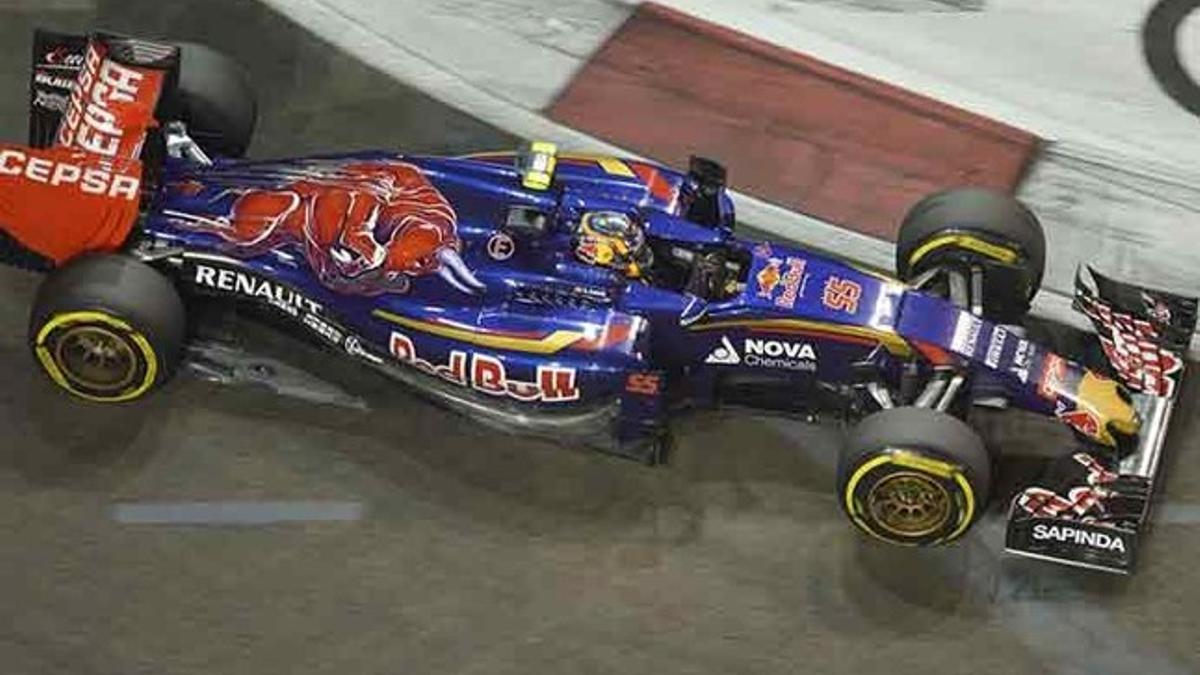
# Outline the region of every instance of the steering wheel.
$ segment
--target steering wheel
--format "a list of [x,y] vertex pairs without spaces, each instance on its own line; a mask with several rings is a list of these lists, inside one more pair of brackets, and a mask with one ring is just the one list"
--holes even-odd
[[683,291],[707,300],[720,296],[724,291],[727,281],[726,253],[722,251],[714,251],[695,255]]

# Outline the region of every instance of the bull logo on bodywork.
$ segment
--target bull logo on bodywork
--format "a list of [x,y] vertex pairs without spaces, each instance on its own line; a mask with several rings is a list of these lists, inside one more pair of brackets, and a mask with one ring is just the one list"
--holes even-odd
[[[273,187],[228,187],[211,196],[211,203],[229,203],[227,214],[214,217],[169,210],[163,212],[185,228],[218,235],[228,244],[227,253],[247,259],[281,247],[299,247],[319,281],[338,292],[363,295],[408,292],[411,278],[436,274],[455,289],[473,295],[486,289],[461,257],[462,242],[457,234],[455,210],[414,164],[383,159],[345,163],[319,162],[279,170],[282,180]],[[192,197],[206,188],[194,182],[175,185],[175,192]]]
[[763,268],[757,273],[756,278],[758,292],[758,296],[764,298],[771,298],[775,289],[779,284],[783,277],[783,273],[781,269],[783,260],[779,258],[769,258]]

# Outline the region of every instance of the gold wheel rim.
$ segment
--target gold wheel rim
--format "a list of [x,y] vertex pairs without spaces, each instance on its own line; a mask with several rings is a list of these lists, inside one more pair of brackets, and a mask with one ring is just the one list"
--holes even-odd
[[866,503],[872,519],[890,534],[906,537],[921,537],[937,532],[948,523],[951,512],[951,498],[945,487],[936,479],[916,471],[902,471],[888,475],[873,486],[867,496]]
[[129,388],[135,380],[139,367],[139,362],[129,341],[112,329],[104,326],[88,324],[69,327],[54,343],[54,360],[65,377],[74,384],[98,394],[117,394]]

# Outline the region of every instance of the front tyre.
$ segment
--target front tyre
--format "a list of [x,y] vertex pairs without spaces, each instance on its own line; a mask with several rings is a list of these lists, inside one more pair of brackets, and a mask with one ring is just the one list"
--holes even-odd
[[878,412],[867,417],[852,428],[839,458],[838,475],[838,494],[844,510],[857,528],[875,538],[897,545],[922,546],[943,544],[955,540],[968,530],[988,498],[990,483],[990,459],[979,436],[964,422],[948,414],[925,408],[901,407]]
[[35,357],[49,378],[61,388],[78,397],[97,402],[113,403],[139,399],[166,380],[175,370],[181,360],[184,337],[184,309],[180,297],[170,281],[145,264],[124,255],[90,255],[79,258],[50,273],[39,290],[30,318],[29,339]]
[[909,210],[898,231],[896,269],[900,280],[909,281],[934,268],[953,269],[966,273],[974,267],[983,271],[982,306],[984,316],[999,323],[1017,323],[1028,310],[1044,276],[1046,245],[1043,229],[1033,212],[1012,196],[988,189],[970,187],[945,190],[925,197]]

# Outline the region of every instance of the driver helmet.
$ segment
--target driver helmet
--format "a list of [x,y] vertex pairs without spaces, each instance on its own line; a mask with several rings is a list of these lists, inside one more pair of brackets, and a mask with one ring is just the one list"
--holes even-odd
[[645,235],[641,227],[627,214],[615,211],[597,211],[584,214],[577,229],[575,240],[575,253],[580,260],[589,264],[616,269],[632,279],[642,276],[650,262],[650,251],[646,244]]

